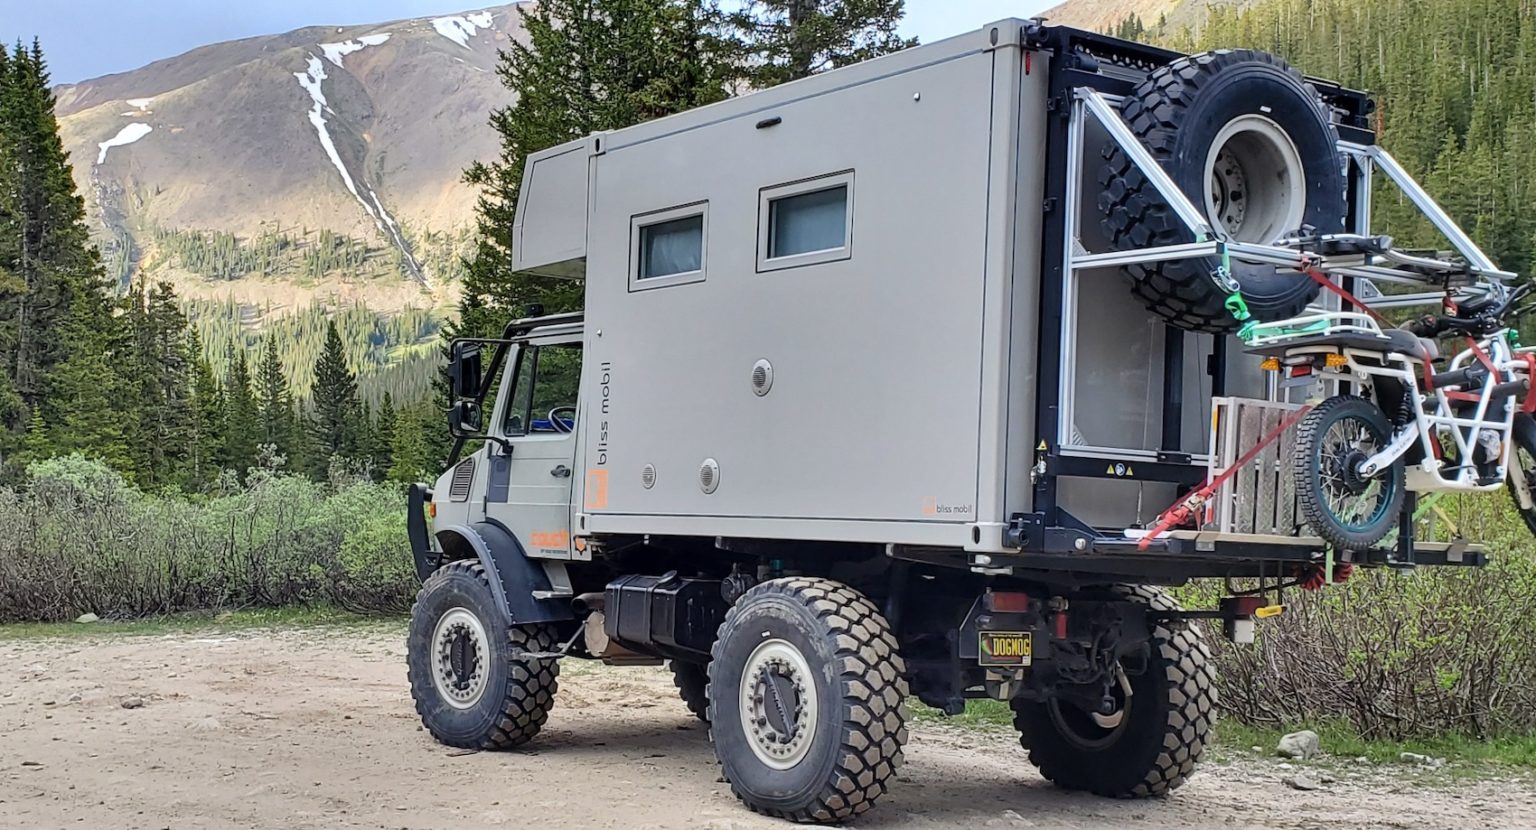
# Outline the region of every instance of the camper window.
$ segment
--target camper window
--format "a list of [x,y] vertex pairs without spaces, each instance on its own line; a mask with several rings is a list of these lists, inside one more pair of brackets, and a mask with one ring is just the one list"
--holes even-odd
[[846,259],[851,255],[852,214],[852,173],[843,173],[763,190],[760,208],[759,271],[772,270]]

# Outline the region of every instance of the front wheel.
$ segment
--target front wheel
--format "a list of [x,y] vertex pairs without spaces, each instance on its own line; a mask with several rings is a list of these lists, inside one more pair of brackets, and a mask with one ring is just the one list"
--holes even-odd
[[824,578],[792,577],[763,582],[746,592],[730,610],[720,630],[709,666],[708,714],[715,751],[734,793],[750,808],[761,813],[800,822],[838,823],[867,811],[883,793],[903,759],[902,748],[906,739],[904,666],[888,624],[872,601],[848,586]]
[[1337,396],[1320,403],[1303,418],[1297,432],[1294,466],[1296,490],[1302,516],[1315,533],[1338,551],[1366,550],[1381,541],[1395,525],[1405,497],[1405,471],[1401,458],[1371,477],[1360,475],[1360,466],[1390,443],[1392,430],[1383,412],[1371,402],[1359,397]]
[[483,565],[470,559],[445,564],[424,583],[412,610],[407,647],[407,663],[412,696],[424,726],[441,744],[470,749],[507,749],[526,743],[540,731],[554,702],[559,664],[554,660],[527,660],[524,653],[553,651],[556,643],[555,633],[548,625],[513,625],[499,609]]
[[1507,484],[1517,511],[1530,531],[1536,535],[1536,419],[1524,412],[1516,413],[1513,424],[1512,435],[1514,445],[1511,457],[1511,466],[1507,475]]

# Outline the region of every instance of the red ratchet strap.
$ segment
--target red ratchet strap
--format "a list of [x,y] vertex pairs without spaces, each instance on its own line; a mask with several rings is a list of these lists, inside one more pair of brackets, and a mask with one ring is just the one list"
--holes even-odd
[[1297,410],[1285,419],[1223,473],[1161,514],[1150,530],[1138,543],[1138,550],[1146,550],[1154,540],[1171,529],[1185,523],[1201,509],[1218,489],[1256,458],[1262,450],[1279,438],[1285,431],[1295,424],[1312,409],[1312,405],[1306,405]]

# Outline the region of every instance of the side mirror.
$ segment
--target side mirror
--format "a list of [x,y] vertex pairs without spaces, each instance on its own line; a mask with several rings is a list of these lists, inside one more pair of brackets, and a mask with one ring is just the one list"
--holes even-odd
[[454,343],[450,365],[451,384],[454,397],[461,399],[470,399],[477,398],[481,391],[482,367],[481,349],[479,343],[461,342]]
[[448,413],[450,433],[456,436],[479,434],[482,430],[482,414],[480,406],[472,400],[459,400],[453,404]]

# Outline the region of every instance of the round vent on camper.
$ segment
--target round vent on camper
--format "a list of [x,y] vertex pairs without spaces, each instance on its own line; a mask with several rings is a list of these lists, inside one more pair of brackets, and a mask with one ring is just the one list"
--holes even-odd
[[753,365],[751,376],[752,387],[755,394],[761,397],[766,395],[771,390],[773,383],[773,367],[767,359],[760,359]]
[[656,482],[657,476],[657,472],[655,466],[651,464],[646,464],[642,470],[641,476],[643,488],[648,490],[653,488]]
[[702,464],[699,471],[699,480],[702,491],[707,494],[713,494],[718,487],[720,479],[720,469],[716,459],[708,458]]

